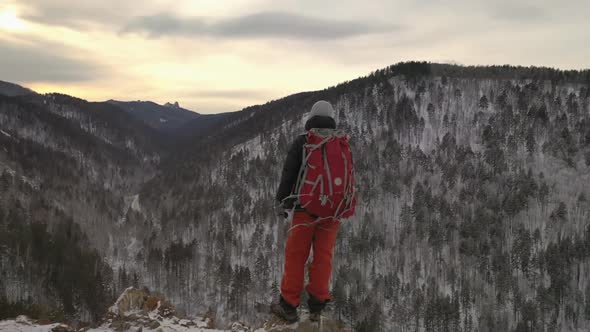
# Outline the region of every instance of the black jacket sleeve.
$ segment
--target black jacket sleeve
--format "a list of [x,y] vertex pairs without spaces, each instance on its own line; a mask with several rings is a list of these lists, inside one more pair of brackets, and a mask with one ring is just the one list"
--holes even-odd
[[306,142],[306,135],[301,135],[296,138],[290,147],[288,153],[282,172],[280,184],[276,195],[276,199],[279,203],[283,202],[283,207],[288,209],[292,208],[295,201],[295,199],[282,200],[291,195],[295,188],[301,165],[303,156],[303,149]]

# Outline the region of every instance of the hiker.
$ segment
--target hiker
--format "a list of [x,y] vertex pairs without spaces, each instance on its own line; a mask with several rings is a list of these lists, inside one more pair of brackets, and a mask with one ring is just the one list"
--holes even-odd
[[308,305],[311,321],[319,321],[322,310],[330,299],[329,288],[332,266],[333,251],[341,219],[353,216],[355,204],[352,160],[347,135],[336,129],[333,106],[327,101],[317,101],[312,107],[311,112],[305,126],[306,133],[297,137],[290,147],[282,172],[281,180],[276,197],[283,210],[292,210],[291,214],[284,214],[292,217],[285,250],[285,260],[279,300],[271,304],[271,312],[290,323],[299,320],[297,309],[304,284],[305,265],[313,246],[313,258],[309,271],[309,281],[305,288],[308,294]]

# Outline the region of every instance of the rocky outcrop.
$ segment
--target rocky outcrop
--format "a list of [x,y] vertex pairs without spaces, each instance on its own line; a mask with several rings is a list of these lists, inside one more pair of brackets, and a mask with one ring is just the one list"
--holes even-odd
[[129,313],[142,312],[151,312],[155,310],[164,317],[170,317],[175,314],[175,310],[174,306],[165,300],[161,295],[156,293],[152,294],[147,288],[139,289],[131,287],[125,290],[116,301],[114,305],[109,308],[109,313],[121,316],[129,315]]
[[0,332],[76,332],[76,330],[64,324],[58,323],[48,323],[40,321],[36,321],[32,320],[25,316],[22,315],[13,320],[0,321]]
[[344,325],[342,322],[323,317],[319,322],[313,322],[308,319],[307,313],[303,312],[301,316],[300,321],[292,324],[287,324],[283,321],[277,318],[273,317],[264,323],[263,331],[273,332],[277,331],[286,332],[312,332],[316,331],[331,332],[348,332],[352,330]]
[[140,289],[131,287],[126,289],[111,307],[101,326],[105,331],[133,331],[139,329],[143,331],[156,330],[166,331],[170,330],[201,331],[209,329],[213,327],[213,323],[209,318],[189,319],[182,319],[177,317],[174,306],[163,298],[163,296],[157,293],[152,293],[146,288]]
[[182,318],[177,316],[174,306],[157,293],[152,293],[146,288],[141,289],[130,287],[125,290],[111,307],[99,326],[92,328],[76,329],[64,324],[45,321],[35,321],[21,315],[14,320],[0,321],[0,332],[13,332],[17,331],[30,332],[137,332],[170,332],[274,332],[278,331],[289,332],[311,332],[315,331],[334,332],[345,332],[352,331],[341,322],[322,317],[320,322],[310,322],[306,311],[302,311],[300,322],[289,324],[275,317],[271,317],[263,323],[261,327],[255,328],[241,322],[234,322],[228,328],[223,330],[215,329],[215,322],[209,313],[203,318]]

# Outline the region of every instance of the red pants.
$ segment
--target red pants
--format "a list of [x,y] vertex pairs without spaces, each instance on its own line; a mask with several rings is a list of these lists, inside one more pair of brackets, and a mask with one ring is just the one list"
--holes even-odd
[[331,275],[333,251],[340,222],[332,219],[326,219],[314,224],[315,218],[304,212],[295,212],[293,218],[286,245],[284,271],[281,286],[281,296],[291,305],[297,307],[300,302],[300,296],[303,289],[305,265],[308,259],[311,247],[313,246],[313,260],[309,269],[309,282],[305,289],[318,299],[324,301],[330,299],[329,288],[329,283]]

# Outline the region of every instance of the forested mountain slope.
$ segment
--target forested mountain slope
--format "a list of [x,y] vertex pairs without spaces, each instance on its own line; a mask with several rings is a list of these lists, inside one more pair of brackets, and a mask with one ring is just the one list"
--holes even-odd
[[173,133],[173,132],[192,120],[199,118],[200,114],[183,108],[178,105],[178,103],[172,104],[161,105],[148,101],[130,101],[126,102],[122,101],[110,100],[107,102],[119,107],[135,117],[141,120],[149,126],[160,131],[168,133]]
[[339,126],[352,133],[360,199],[359,214],[343,224],[335,259],[333,314],[362,330],[401,328],[406,329],[488,331],[519,329],[574,330],[587,328],[590,317],[589,248],[590,119],[588,74],[512,67],[468,68],[441,65],[405,64],[381,70],[368,77],[319,92],[305,93],[248,109],[216,135],[197,144],[193,154],[170,165],[143,188],[138,211],[153,224],[156,231],[144,233],[144,247],[137,267],[150,286],[161,289],[191,310],[202,310],[212,306],[229,319],[252,317],[255,303],[269,301],[279,282],[287,223],[275,216],[273,199],[288,142],[303,130],[306,112],[317,99],[329,99],[337,109]]
[[33,91],[29,89],[16,84],[10,83],[11,82],[0,81],[0,95],[13,96],[25,95],[29,94],[34,93]]
[[32,95],[13,97],[0,96],[0,254],[0,317],[22,313],[38,313],[56,318],[75,317],[88,321],[100,317],[112,299],[112,270],[104,256],[114,235],[125,236],[117,225],[123,222],[129,195],[137,191],[141,184],[153,176],[163,152],[163,147],[157,140],[156,132],[112,105],[101,103],[90,103],[63,95]]
[[[503,330],[582,331],[590,327],[590,116],[590,72],[517,67],[466,67],[420,63],[402,63],[322,91],[301,93],[217,118],[165,156],[140,125],[124,130],[131,138],[109,134],[112,118],[106,119],[104,125],[90,126],[79,120],[92,111],[71,114],[70,109],[84,109],[84,101],[54,102],[49,95],[30,105],[11,98],[1,102],[2,158],[9,189],[2,192],[2,199],[20,200],[24,218],[32,228],[44,222],[26,214],[36,206],[54,206],[76,223],[92,245],[80,247],[105,257],[99,261],[109,264],[93,283],[113,293],[132,283],[160,291],[188,313],[214,312],[220,323],[241,320],[259,322],[256,302],[267,302],[277,294],[288,223],[276,216],[274,196],[288,145],[296,135],[302,133],[307,111],[317,99],[329,100],[336,107],[338,124],[352,135],[360,207],[357,216],[343,222],[334,260],[332,315],[361,330],[494,331]],[[16,279],[37,273],[10,268],[11,283],[0,283],[0,299],[7,303],[25,303],[33,287]],[[58,184],[47,185],[52,191],[34,189],[34,178],[41,168],[82,170],[59,190]],[[15,262],[31,261],[32,242],[20,249],[4,240],[0,245]],[[22,144],[29,141],[53,157],[33,159]],[[1,227],[9,230],[13,214],[10,204],[3,206]],[[35,138],[43,125],[24,130],[34,122],[50,124],[43,139]],[[49,171],[43,183],[59,182],[60,175]],[[85,290],[73,298],[81,299],[102,289]],[[18,115],[31,112],[36,120],[21,121]],[[86,140],[102,148],[84,150]],[[50,284],[41,286],[39,292],[58,288]],[[56,218],[46,220],[46,225],[59,225]],[[80,303],[62,298],[57,303]],[[51,125],[59,120],[73,125]],[[60,208],[58,202],[78,207]],[[82,237],[74,237],[76,243],[86,243]],[[86,300],[86,307],[101,305]],[[71,201],[62,198],[70,190]],[[121,163],[113,162],[120,151]]]

